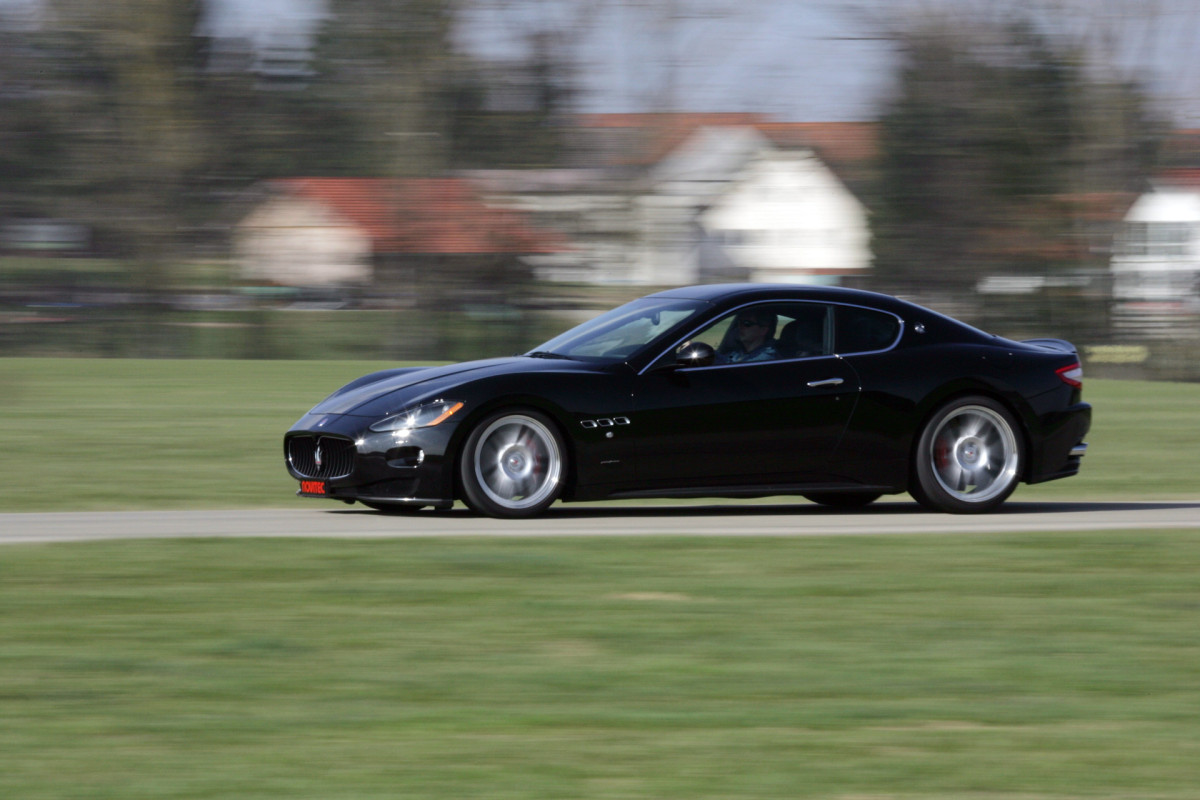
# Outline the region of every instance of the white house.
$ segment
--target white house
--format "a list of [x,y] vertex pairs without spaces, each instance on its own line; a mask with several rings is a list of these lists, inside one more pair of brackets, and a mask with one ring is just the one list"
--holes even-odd
[[709,279],[747,279],[748,273],[727,260],[720,249],[707,242],[699,224],[700,214],[712,204],[757,154],[772,147],[769,141],[751,126],[707,126],[699,128],[649,170],[646,190],[636,199],[636,216],[639,226],[636,237],[635,274],[637,282],[650,285],[690,284]]
[[754,126],[701,127],[652,169],[650,190],[639,199],[642,246],[637,258],[643,282],[660,284],[729,279],[768,282],[842,283],[845,278],[863,274],[873,264],[867,211],[827,165],[809,148],[780,149]]
[[757,282],[794,282],[839,284],[849,277],[863,275],[871,267],[872,257],[867,210],[836,176],[811,150],[778,150],[763,147],[699,217],[705,237],[720,244],[731,262],[746,271],[750,280]]
[[314,198],[277,192],[252,210],[238,226],[234,240],[235,255],[241,267],[242,278],[252,283],[266,283],[298,287],[319,287],[365,285],[372,280],[372,242],[369,234],[329,205]]
[[1111,264],[1114,300],[1127,303],[1143,303],[1195,304],[1200,297],[1200,184],[1163,183],[1140,197],[1126,214]]
[[850,139],[847,150],[862,162],[862,132],[850,124],[817,125],[767,124],[754,116],[681,114],[677,115],[618,115],[617,123],[644,133],[640,140],[648,147],[592,169],[543,172],[475,172],[468,177],[492,202],[531,214],[541,225],[561,232],[572,241],[572,248],[532,259],[538,278],[550,281],[629,284],[660,286],[723,280],[782,281],[838,283],[869,268],[872,262],[866,209],[806,142],[822,138]]

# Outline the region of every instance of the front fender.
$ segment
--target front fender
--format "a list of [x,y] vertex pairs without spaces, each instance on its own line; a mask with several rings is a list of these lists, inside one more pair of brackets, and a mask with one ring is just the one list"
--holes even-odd
[[564,481],[564,498],[572,498],[582,487],[631,479],[635,465],[633,460],[635,427],[631,425],[614,428],[584,428],[583,421],[599,418],[609,419],[630,414],[630,377],[621,374],[595,373],[582,382],[580,372],[558,377],[543,374],[535,377],[541,384],[536,392],[527,385],[533,376],[506,376],[479,382],[469,391],[467,415],[460,421],[446,452],[454,458],[456,475],[464,444],[471,431],[487,416],[507,408],[530,408],[544,413],[556,424],[567,451],[568,467]]

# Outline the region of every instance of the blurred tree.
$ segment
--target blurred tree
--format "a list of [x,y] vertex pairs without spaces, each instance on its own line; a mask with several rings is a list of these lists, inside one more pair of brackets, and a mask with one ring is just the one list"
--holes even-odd
[[372,166],[367,153],[354,145],[357,125],[346,103],[336,97],[311,70],[309,50],[294,54],[298,60],[281,67],[266,63],[250,41],[228,40],[207,40],[207,57],[198,102],[208,123],[209,159],[203,191],[220,196],[226,190],[239,190],[255,180],[303,175],[342,176],[368,174]]
[[133,266],[133,283],[148,299],[160,294],[165,284],[165,267],[174,245],[191,178],[202,165],[204,150],[194,103],[194,83],[199,56],[191,36],[199,11],[195,3],[158,3],[153,0],[116,0],[99,5],[81,0],[45,0],[40,26],[22,31],[18,46],[6,49],[1,68],[5,86],[19,86],[15,115],[4,114],[1,137],[15,141],[11,151],[5,146],[16,180],[4,189],[9,212],[73,219],[88,225],[96,248],[127,258]]
[[334,0],[316,43],[297,43],[285,53],[264,52],[249,41],[213,40],[196,35],[204,0],[162,4],[151,0],[47,0],[39,24],[0,25],[0,175],[0,209],[13,214],[73,217],[89,225],[105,250],[145,260],[161,260],[170,244],[188,244],[239,190],[261,178],[303,175],[407,176],[436,174],[450,167],[552,166],[561,154],[559,118],[570,102],[569,73],[559,69],[561,48],[547,38],[526,60],[498,65],[481,64],[458,53],[450,35],[465,0]]
[[448,162],[454,168],[542,168],[560,165],[568,153],[569,117],[576,93],[572,81],[573,73],[564,40],[553,31],[541,31],[529,35],[530,45],[524,58],[503,62],[462,62],[436,97],[440,114],[444,120]]
[[313,105],[339,120],[349,121],[349,131],[337,151],[356,154],[353,163],[344,165],[365,174],[397,177],[436,174],[450,168],[516,167],[551,166],[559,162],[563,151],[562,123],[573,94],[562,42],[549,33],[534,35],[525,58],[488,63],[465,55],[452,38],[462,10],[471,7],[471,0],[331,0],[328,21],[317,38],[310,91]]
[[[50,88],[63,142],[54,195],[57,213],[89,223],[101,240],[131,263],[133,284],[143,297],[141,321],[154,325],[164,291],[171,285],[170,265],[175,263],[195,175],[205,166],[206,145],[196,103],[196,85],[203,58],[193,34],[201,10],[198,2],[161,3],[154,0],[111,0],[101,5],[84,0],[46,0],[48,38],[55,48],[55,85]],[[138,330],[137,352],[148,356],[170,352],[159,325]]]
[[1016,274],[1095,265],[1095,240],[1108,234],[1095,226],[1092,212],[1102,195],[1138,189],[1152,162],[1158,126],[1148,111],[1148,101],[1135,85],[1102,81],[1089,74],[1083,54],[1059,45],[1028,22],[985,25],[968,35],[959,24],[928,18],[897,36],[901,54],[897,91],[882,114],[879,194],[872,217],[877,275],[893,290],[921,283],[964,288],[993,273]]
[[312,90],[320,105],[352,121],[351,140],[345,143],[360,154],[359,163],[372,175],[406,176],[434,173],[444,166],[444,152],[431,98],[443,83],[452,55],[449,38],[453,20],[454,0],[331,0],[328,6],[329,19],[320,32],[315,50]]
[[63,137],[58,134],[55,116],[41,83],[51,56],[27,31],[5,26],[0,17],[0,217],[20,212],[44,215],[49,186],[63,157]]
[[0,60],[0,81],[16,95],[6,105],[5,132],[15,145],[5,155],[13,160],[10,174],[22,179],[16,188],[28,204],[22,211],[79,217],[99,228],[156,228],[151,221],[175,206],[180,178],[198,163],[188,74],[194,65],[194,52],[178,49],[181,30],[184,43],[195,20],[195,7],[186,3],[169,5],[127,0],[97,6],[78,0],[47,0],[43,27],[22,31]]

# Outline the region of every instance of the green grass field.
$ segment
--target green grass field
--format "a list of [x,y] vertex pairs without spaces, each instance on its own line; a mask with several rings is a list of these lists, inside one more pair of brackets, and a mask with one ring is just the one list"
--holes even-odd
[[4,547],[0,571],[0,798],[174,798],[724,798],[1013,798],[1195,798],[1200,777],[1200,531],[784,539],[489,539],[358,541],[162,541]]
[[261,506],[295,503],[293,480],[283,470],[282,433],[325,394],[358,375],[381,367],[373,363],[324,362],[84,359],[0,359],[0,392],[11,421],[0,434],[0,511]]
[[[282,433],[306,410],[339,385],[381,365],[361,362],[111,360],[107,359],[0,359],[0,395],[7,418],[0,434],[0,511],[272,506],[293,504],[295,486],[282,467]],[[1189,498],[1200,496],[1195,454],[1200,450],[1200,384],[1152,383],[1088,380],[1084,396],[1095,406],[1090,448],[1079,477],[1019,489],[1014,499]]]
[[[1060,800],[1133,798],[1192,800],[1200,781],[1200,523],[1195,530],[806,538],[299,540],[151,540],[0,547],[0,798],[95,800],[403,798],[598,799]],[[0,393],[9,416],[0,439],[0,511],[279,506],[301,503],[282,466],[280,438],[288,425],[326,392],[375,365],[339,363],[0,359]],[[1089,381],[1084,393],[1096,408],[1091,450],[1079,477],[1019,490],[1015,499],[1196,498],[1200,386]]]

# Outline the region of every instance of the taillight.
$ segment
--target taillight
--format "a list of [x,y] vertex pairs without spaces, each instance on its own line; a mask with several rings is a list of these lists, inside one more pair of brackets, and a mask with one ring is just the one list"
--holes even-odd
[[1081,363],[1077,362],[1073,364],[1056,370],[1056,372],[1062,381],[1075,388],[1082,388],[1083,371]]

